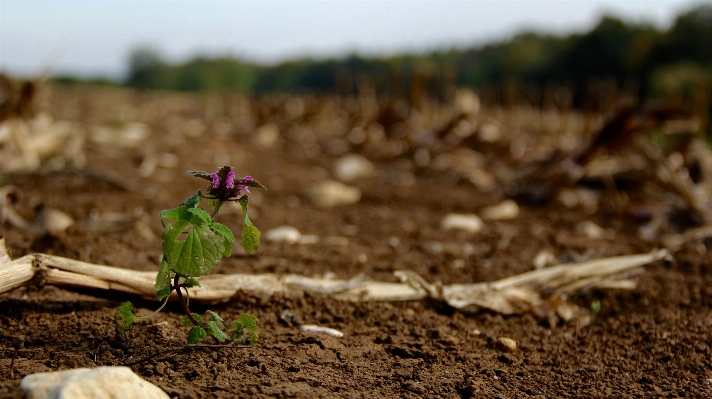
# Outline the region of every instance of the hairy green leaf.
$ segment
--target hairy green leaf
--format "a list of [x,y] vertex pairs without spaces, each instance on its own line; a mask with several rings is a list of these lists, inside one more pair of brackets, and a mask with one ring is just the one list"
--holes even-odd
[[258,336],[256,332],[251,332],[248,337],[249,344],[252,345],[257,342]]
[[[186,212],[191,215],[188,220],[182,219],[167,226],[162,234],[164,255],[171,270],[184,277],[196,277],[206,274],[215,267],[223,256],[230,253],[230,249],[225,246],[230,246],[230,242],[220,234],[216,233],[214,223],[207,212],[201,209],[191,209]],[[184,242],[178,239],[185,235]]]
[[258,330],[258,318],[251,314],[247,313],[242,313],[238,318],[238,322],[246,329],[254,332]]
[[223,323],[224,321],[218,314],[210,310],[207,310],[206,313],[210,315],[209,320],[215,321],[216,322]]
[[207,336],[206,332],[202,327],[198,326],[193,326],[190,330],[188,334],[187,341],[190,344],[198,344],[201,340]]
[[248,216],[248,200],[246,196],[242,196],[238,201],[242,208],[243,212],[243,228],[241,240],[241,243],[243,247],[248,254],[253,254],[258,248],[260,244],[260,232],[251,222]]
[[156,283],[154,286],[156,293],[157,298],[161,300],[170,295],[170,283],[172,276],[173,278],[168,262],[166,262],[165,257],[163,257],[160,264],[158,272],[156,276]]
[[203,194],[199,190],[189,198],[183,203],[176,208],[161,211],[159,214],[162,224],[165,229],[166,225],[165,221],[168,220],[177,221],[182,220],[186,221],[190,220],[191,216],[190,212],[188,212],[188,209],[192,209],[197,207]]
[[[191,327],[195,326],[195,325],[186,314],[181,318],[183,326]],[[196,313],[191,313],[194,319],[200,323],[204,323],[204,318],[200,315]]]
[[239,184],[251,187],[267,190],[267,187],[266,187],[257,181],[253,179],[254,180],[239,179]]
[[181,277],[180,282],[183,286],[187,288],[190,287],[201,287],[200,283],[197,279],[193,278],[182,278]]
[[117,331],[120,333],[124,333],[128,331],[136,318],[132,311],[132,302],[125,302],[119,306],[116,313]]
[[227,335],[220,329],[216,323],[216,322],[211,320],[207,324],[207,328],[206,330],[207,334],[212,336],[222,342],[223,341],[227,339]]
[[186,174],[196,177],[204,179],[209,181],[213,181],[212,180],[211,174],[203,171],[187,171]]

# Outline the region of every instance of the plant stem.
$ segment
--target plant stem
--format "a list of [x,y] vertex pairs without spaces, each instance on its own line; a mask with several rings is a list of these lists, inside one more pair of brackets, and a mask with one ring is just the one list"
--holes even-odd
[[184,312],[192,323],[196,326],[202,326],[203,324],[196,320],[193,316],[189,309],[181,291],[181,290],[179,281],[180,277],[177,273],[174,278],[173,285],[175,289]]
[[214,219],[215,216],[218,212],[221,207],[224,203],[225,201],[220,199],[218,203],[210,215],[211,219]]
[[12,358],[10,365],[10,375],[11,379],[14,379],[14,363],[18,353],[20,349],[24,348],[24,337],[22,336],[17,336],[14,341],[12,345],[14,349],[14,350]]

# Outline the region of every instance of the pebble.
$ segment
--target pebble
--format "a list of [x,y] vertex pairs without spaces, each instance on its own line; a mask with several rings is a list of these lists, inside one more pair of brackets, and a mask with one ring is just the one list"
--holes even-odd
[[478,233],[483,227],[483,222],[478,215],[470,214],[462,214],[450,213],[442,220],[441,225],[442,229],[447,230],[463,230],[472,233]]
[[286,225],[285,225],[271,229],[265,233],[265,237],[267,241],[276,242],[286,242],[292,244],[297,243],[301,240],[302,236],[298,229],[292,226]]
[[591,221],[586,221],[579,223],[576,227],[576,231],[590,239],[611,239],[615,237],[615,233],[610,230],[604,229]]
[[314,325],[303,325],[299,328],[304,332],[322,333],[330,336],[337,337],[343,337],[343,332],[332,328]]
[[532,263],[535,269],[541,269],[547,266],[557,263],[557,259],[554,254],[547,250],[541,250],[534,258]]
[[357,203],[361,198],[361,191],[356,187],[349,186],[334,180],[326,180],[312,186],[308,192],[308,197],[315,206],[322,208],[330,208],[349,205]]
[[507,337],[500,337],[497,339],[497,343],[500,348],[505,350],[508,351],[515,351],[517,348],[517,344],[515,340]]
[[481,210],[480,214],[482,219],[489,220],[506,220],[516,218],[519,214],[519,208],[516,202],[512,200],[508,199],[496,205],[486,207]]
[[116,367],[98,367],[93,369],[83,368],[52,372],[47,372],[32,374],[24,377],[20,383],[20,388],[24,393],[26,398],[37,399],[148,399],[170,398],[167,394],[158,387],[142,379],[127,367],[118,366]]
[[271,123],[267,123],[257,129],[255,136],[255,144],[262,149],[269,149],[275,146],[279,137],[279,128],[275,124]]
[[368,159],[361,155],[355,154],[347,154],[337,160],[334,166],[334,174],[340,181],[349,182],[359,178],[368,177],[372,175],[374,171],[374,166]]
[[34,222],[35,225],[47,232],[56,233],[64,231],[72,225],[74,221],[70,216],[63,212],[52,208],[43,208],[38,215]]

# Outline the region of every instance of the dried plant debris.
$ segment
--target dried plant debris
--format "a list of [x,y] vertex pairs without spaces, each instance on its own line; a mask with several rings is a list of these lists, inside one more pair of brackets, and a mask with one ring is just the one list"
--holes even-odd
[[[315,278],[296,275],[258,274],[209,275],[200,279],[200,286],[195,288],[190,300],[207,303],[228,301],[241,291],[272,295],[278,293],[297,295],[306,292],[328,295],[340,300],[361,301],[413,301],[428,298],[444,302],[457,309],[468,312],[490,311],[507,315],[531,313],[547,318],[558,317],[565,321],[582,318],[585,313],[567,300],[578,293],[594,289],[634,289],[636,285],[634,276],[642,271],[641,266],[670,257],[666,249],[648,253],[591,260],[584,262],[551,266],[488,283],[442,285],[429,283],[416,273],[403,270],[394,272],[402,283],[375,282],[362,275],[346,280],[327,278]],[[117,267],[102,266],[46,254],[34,254],[0,264],[0,294],[27,283],[39,272],[43,273],[45,283],[51,285],[123,292],[150,298],[155,296],[154,283],[155,273],[134,271]],[[4,239],[0,239],[0,249],[4,247]]]

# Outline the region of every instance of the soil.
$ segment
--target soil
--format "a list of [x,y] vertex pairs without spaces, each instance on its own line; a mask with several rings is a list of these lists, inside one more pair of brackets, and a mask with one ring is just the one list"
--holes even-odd
[[[634,290],[591,291],[573,299],[584,307],[600,300],[600,310],[586,327],[549,322],[530,315],[466,314],[434,302],[345,303],[311,293],[296,297],[254,295],[246,291],[230,302],[209,307],[229,320],[246,311],[259,317],[259,341],[251,348],[192,348],[185,346],[186,328],[180,324],[181,309],[173,304],[153,319],[136,324],[125,336],[115,334],[114,321],[117,305],[130,298],[143,315],[155,309],[156,303],[99,292],[78,292],[51,287],[24,287],[0,296],[0,397],[15,397],[21,377],[35,372],[107,365],[129,365],[135,372],[177,398],[290,397],[489,397],[493,398],[564,397],[712,397],[712,259],[703,243],[689,243],[672,253],[674,260],[647,265]],[[305,234],[348,238],[348,245],[299,245],[264,241],[253,257],[237,251],[217,267],[213,273],[299,273],[308,276],[330,274],[346,279],[362,273],[376,280],[397,281],[392,271],[409,268],[431,282],[453,283],[491,281],[533,269],[532,258],[545,248],[562,261],[649,252],[662,244],[638,238],[639,220],[602,208],[591,214],[581,207],[565,208],[553,198],[535,203],[519,200],[520,215],[511,220],[487,221],[479,234],[441,230],[440,222],[447,213],[474,213],[507,197],[499,190],[486,194],[451,173],[419,168],[406,155],[399,157],[370,157],[376,166],[377,176],[351,182],[364,193],[357,204],[326,210],[313,207],[305,194],[309,185],[329,175],[338,150],[313,150],[314,142],[300,142],[295,135],[281,134],[274,143],[260,143],[251,132],[258,126],[272,120],[285,132],[286,118],[267,106],[278,102],[250,103],[224,96],[55,88],[46,93],[39,110],[88,132],[96,125],[142,121],[153,133],[138,146],[109,146],[87,141],[85,169],[94,175],[63,168],[60,172],[5,173],[2,183],[18,186],[17,210],[31,220],[40,204],[68,213],[77,223],[64,232],[39,236],[4,224],[1,230],[13,258],[38,252],[139,270],[155,270],[161,255],[160,240],[131,229],[102,235],[88,232],[84,223],[92,212],[147,212],[153,234],[161,235],[158,211],[174,207],[204,186],[204,182],[184,174],[186,170],[213,171],[225,163],[235,167],[238,175],[250,174],[270,189],[250,196],[253,223],[264,232],[282,225],[292,225]],[[474,254],[429,251],[428,241],[472,243]],[[613,238],[590,239],[580,234],[576,226],[585,219],[613,232]],[[300,331],[299,323],[324,325],[344,332],[343,338]],[[196,118],[206,125],[204,134],[178,134],[177,128]],[[16,357],[14,379],[9,371],[13,338],[23,335],[26,343]],[[151,175],[140,175],[141,164],[152,153],[164,158]],[[240,232],[241,216],[228,210],[217,217],[219,221]],[[516,340],[517,350],[509,351],[497,343],[499,337]],[[238,107],[253,118],[246,120],[228,112]],[[316,107],[314,98],[307,98],[307,112]],[[327,130],[328,120],[311,123]],[[512,237],[506,245],[499,245],[503,236]],[[208,309],[194,304],[194,312]],[[296,316],[282,317],[287,309]]]

